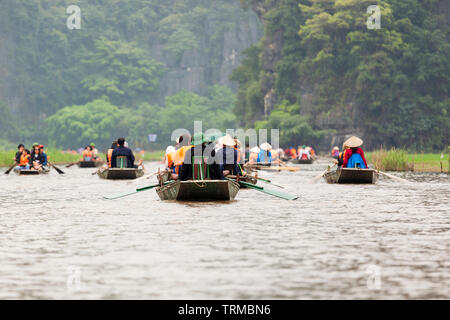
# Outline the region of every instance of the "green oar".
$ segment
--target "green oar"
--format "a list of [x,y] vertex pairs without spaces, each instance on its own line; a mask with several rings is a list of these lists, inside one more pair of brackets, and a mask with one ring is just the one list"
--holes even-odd
[[268,189],[264,187],[253,185],[253,184],[241,181],[238,182],[243,185],[261,192],[263,192],[267,194],[287,200],[295,200],[299,197],[298,196],[289,194],[275,190]]
[[[128,196],[139,192],[149,190],[154,188],[160,186],[160,184],[157,184],[149,186],[146,187],[138,188],[134,190],[122,193],[116,194],[102,196],[106,199],[112,200],[115,199]],[[164,185],[170,183],[174,182],[173,181],[169,181],[169,182],[164,183]]]

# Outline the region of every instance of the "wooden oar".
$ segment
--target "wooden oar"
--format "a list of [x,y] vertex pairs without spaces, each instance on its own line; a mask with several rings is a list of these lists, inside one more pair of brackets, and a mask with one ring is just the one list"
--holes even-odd
[[379,173],[387,177],[398,181],[402,183],[408,183],[409,181],[405,179],[400,178],[378,170],[378,174]]
[[66,165],[66,168],[68,168],[79,163],[81,161],[79,161]]
[[49,162],[48,163],[49,165],[55,169],[58,173],[59,174],[64,174],[64,172],[60,169],[58,168],[53,164]]
[[[139,192],[149,190],[154,188],[160,186],[160,184],[156,184],[154,185],[148,186],[146,187],[138,188],[134,190],[122,193],[116,194],[102,196],[106,199],[112,200],[128,196]],[[163,184],[165,185],[169,183],[173,183],[175,181],[170,181],[165,183]]]
[[280,198],[287,200],[294,200],[298,198],[298,196],[289,194],[274,190],[268,189],[264,187],[254,185],[250,183],[242,182],[244,181],[239,181],[239,184],[241,184],[248,187],[267,194]]
[[13,168],[16,167],[17,164],[16,163],[15,161],[14,163],[8,170],[3,173],[8,175]]
[[334,165],[328,168],[324,171],[315,177],[311,180],[311,183],[315,183],[326,174],[329,170],[335,166],[337,165],[335,163]]

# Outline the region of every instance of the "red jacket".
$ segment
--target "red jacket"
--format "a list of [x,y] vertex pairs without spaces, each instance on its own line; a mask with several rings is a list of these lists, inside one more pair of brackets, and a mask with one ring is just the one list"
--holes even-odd
[[[347,167],[348,162],[349,158],[353,155],[353,153],[352,149],[347,149],[344,154],[344,161],[342,167],[345,168]],[[365,164],[366,168],[368,168],[368,166],[365,158],[364,153],[362,149],[358,147],[357,149],[356,147],[356,153],[358,153],[361,157],[363,160]]]

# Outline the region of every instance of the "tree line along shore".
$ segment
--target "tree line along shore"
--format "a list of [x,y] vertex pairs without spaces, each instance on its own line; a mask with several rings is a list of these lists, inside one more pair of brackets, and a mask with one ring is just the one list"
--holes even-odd
[[[450,147],[448,153],[409,153],[403,149],[380,150],[366,153],[367,160],[375,167],[380,170],[387,171],[403,171],[426,172],[441,172],[450,173]],[[76,162],[81,159],[81,155],[61,150],[51,148],[46,150],[48,156],[50,161],[55,164],[64,164]],[[161,161],[164,157],[164,151],[146,151],[135,153],[136,159],[147,161]],[[0,167],[7,167],[11,165],[16,151],[14,150],[0,151]],[[106,155],[101,153],[99,156],[104,159]]]

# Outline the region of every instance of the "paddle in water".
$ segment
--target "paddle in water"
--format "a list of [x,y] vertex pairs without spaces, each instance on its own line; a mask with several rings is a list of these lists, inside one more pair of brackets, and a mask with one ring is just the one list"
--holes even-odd
[[6,173],[3,173],[8,175],[13,168],[16,167],[16,162],[14,162],[10,168],[6,171],[4,172]]
[[[150,186],[134,189],[134,190],[122,193],[116,194],[106,195],[102,197],[109,200],[111,200],[116,199],[124,197],[135,194],[142,191],[150,190],[156,187],[160,186],[160,184],[156,184]],[[174,181],[170,181],[165,183],[163,184],[165,185],[169,183],[171,183]]]
[[70,164],[66,165],[66,168],[68,168],[79,163],[81,161],[76,161],[78,162],[74,162]]
[[49,165],[55,169],[58,173],[59,174],[64,174],[64,172],[60,169],[58,168],[53,164],[49,162],[48,163]]
[[287,200],[295,200],[299,197],[297,195],[293,195],[278,191],[265,188],[266,187],[257,186],[247,182],[239,181],[239,184],[243,185],[247,187],[273,196]]
[[336,166],[336,162],[334,165],[328,168],[324,171],[315,177],[311,180],[311,183],[315,183],[323,177],[328,171],[335,166]]
[[378,170],[378,173],[383,175],[389,178],[393,179],[402,183],[408,183],[409,181],[405,179],[400,178],[393,175],[388,174],[384,172]]

